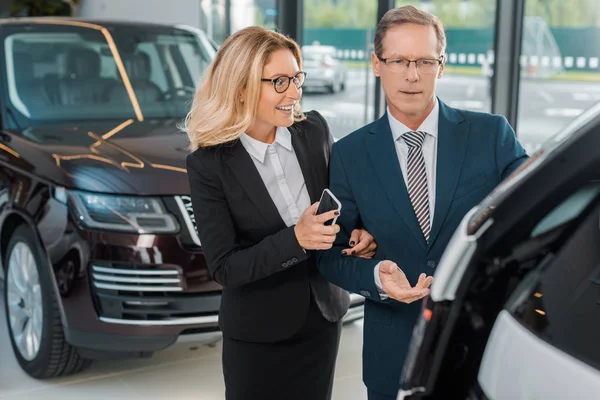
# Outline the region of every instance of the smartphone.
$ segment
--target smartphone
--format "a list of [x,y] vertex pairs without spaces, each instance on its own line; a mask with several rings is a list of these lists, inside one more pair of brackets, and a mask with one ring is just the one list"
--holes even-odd
[[[341,211],[341,203],[333,194],[329,189],[324,189],[324,190],[319,201],[319,205],[316,214],[318,215],[329,211],[336,210],[339,212]],[[325,222],[324,225],[331,225],[335,224],[337,220],[337,216],[332,219]]]

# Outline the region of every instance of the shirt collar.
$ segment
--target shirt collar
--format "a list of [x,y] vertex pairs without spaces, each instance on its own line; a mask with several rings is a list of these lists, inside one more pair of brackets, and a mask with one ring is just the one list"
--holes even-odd
[[[435,138],[437,138],[438,134],[439,110],[439,103],[436,97],[434,107],[430,113],[422,123],[416,131],[423,131]],[[396,119],[391,113],[388,105],[387,109],[387,113],[390,126],[393,135],[394,141],[398,140],[404,133],[413,131],[401,122]]]
[[[242,144],[249,154],[261,163],[264,163],[269,144],[259,141],[244,133],[240,138]],[[291,134],[287,127],[278,127],[276,133],[276,137],[273,144],[277,143],[284,148],[289,151],[293,150],[291,138]]]

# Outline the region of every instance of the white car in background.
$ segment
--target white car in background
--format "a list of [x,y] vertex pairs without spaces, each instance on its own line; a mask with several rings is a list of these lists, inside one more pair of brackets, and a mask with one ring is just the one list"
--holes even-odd
[[304,85],[305,90],[317,89],[324,90],[330,93],[336,93],[345,90],[347,77],[347,70],[345,65],[337,58],[337,50],[334,46],[314,45],[302,46],[303,68],[307,75]]

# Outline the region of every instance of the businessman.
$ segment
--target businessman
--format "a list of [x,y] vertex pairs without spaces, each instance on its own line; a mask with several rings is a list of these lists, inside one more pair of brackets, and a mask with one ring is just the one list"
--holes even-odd
[[[453,109],[435,96],[436,82],[443,75],[446,40],[442,25],[436,17],[410,6],[390,10],[380,21],[375,34],[372,64],[374,74],[380,78],[388,105],[386,112],[380,119],[356,131],[334,144],[330,164],[330,188],[343,205],[338,221],[341,230],[332,249],[318,254],[319,269],[330,282],[366,298],[365,309],[363,363],[363,380],[367,387],[370,400],[394,400],[398,392],[400,375],[415,323],[438,263],[453,233],[466,213],[528,158],[504,116]],[[349,240],[348,233],[360,224],[369,231],[379,244],[374,260],[343,256]]]

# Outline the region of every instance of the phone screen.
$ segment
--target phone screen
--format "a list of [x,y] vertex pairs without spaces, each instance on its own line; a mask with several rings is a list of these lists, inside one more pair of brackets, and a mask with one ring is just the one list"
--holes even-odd
[[[335,200],[329,193],[328,191],[324,191],[321,197],[318,208],[316,214],[318,215],[330,211],[339,209],[338,203]],[[332,225],[335,219],[330,219],[323,224],[327,225]]]

